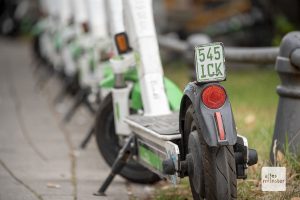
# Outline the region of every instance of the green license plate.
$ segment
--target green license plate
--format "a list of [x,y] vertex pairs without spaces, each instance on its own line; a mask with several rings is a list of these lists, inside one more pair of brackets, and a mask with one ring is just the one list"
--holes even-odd
[[200,82],[215,82],[222,81],[226,79],[225,68],[225,63],[224,48],[222,43],[220,42],[216,42],[218,43],[212,43],[195,47],[195,61],[197,77],[197,81]]

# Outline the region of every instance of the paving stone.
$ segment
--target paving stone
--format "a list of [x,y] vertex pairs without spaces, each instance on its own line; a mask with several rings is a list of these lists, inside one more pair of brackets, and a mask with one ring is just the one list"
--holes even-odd
[[16,181],[3,167],[4,166],[0,166],[0,187],[1,185],[0,194],[0,199],[3,200],[32,200],[37,199],[37,197],[23,185]]
[[[33,74],[33,68],[31,68],[30,47],[28,42],[0,39],[0,153],[0,162],[6,166],[0,165],[0,200],[31,200],[38,199],[36,195],[40,195],[43,200],[68,200],[77,198],[79,200],[108,199],[127,200],[132,194],[128,189],[129,185],[138,198],[143,198],[143,186],[131,185],[118,175],[109,188],[106,197],[96,197],[92,195],[97,190],[108,174],[110,169],[100,155],[93,138],[85,151],[78,150],[79,144],[94,121],[94,117],[83,107],[79,109],[74,118],[69,124],[62,124],[63,115],[74,100],[68,97],[58,106],[53,106],[53,100],[61,88],[61,82],[55,78],[51,79],[47,84],[44,89],[40,90],[36,87],[37,78]],[[59,185],[59,188],[50,188],[49,184]],[[29,188],[36,192],[35,196],[28,188]]]

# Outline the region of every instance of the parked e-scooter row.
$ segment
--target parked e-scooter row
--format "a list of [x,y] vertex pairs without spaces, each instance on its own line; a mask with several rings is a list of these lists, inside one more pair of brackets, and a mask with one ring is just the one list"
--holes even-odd
[[[103,12],[108,11],[106,15],[111,37],[113,50],[108,63],[104,60],[97,60],[101,70],[110,65],[111,71],[97,80],[97,91],[109,91],[100,101],[95,123],[95,132],[97,144],[101,153],[105,160],[111,167],[111,173],[95,195],[103,195],[116,174],[119,174],[132,181],[140,183],[153,183],[163,178],[170,180],[173,184],[177,184],[180,178],[188,176],[190,181],[191,189],[194,199],[237,199],[237,188],[236,179],[241,178],[245,180],[247,167],[257,162],[257,156],[256,151],[248,148],[248,143],[245,137],[237,135],[236,128],[228,96],[224,88],[219,83],[226,79],[224,49],[222,43],[213,43],[195,46],[195,65],[197,73],[197,81],[188,83],[183,94],[173,82],[164,77],[153,19],[152,0],[107,0]],[[88,31],[83,31],[70,38],[71,42],[62,43],[62,52],[76,42],[80,42],[84,46],[89,43]],[[80,53],[79,57],[75,59],[70,53],[67,58],[77,65],[73,68],[76,73],[80,72],[81,66],[85,69],[89,54]],[[71,64],[62,61],[64,78],[68,77],[67,69]],[[52,27],[43,34],[53,36]],[[103,47],[104,52],[110,52],[111,46]],[[75,24],[81,27],[79,18],[71,27]],[[54,51],[59,55],[66,56],[60,51]],[[53,62],[53,58],[49,56],[49,63]],[[55,32],[62,33],[55,26]],[[74,12],[74,18],[80,13]],[[95,17],[96,21],[101,19]]]
[[[221,43],[209,44],[195,48],[195,63],[197,71],[197,81],[187,85],[183,95],[180,95],[181,103],[176,106],[176,102],[170,103],[170,99],[176,100],[178,93],[169,94],[163,76],[163,71],[161,66],[153,18],[152,1],[148,0],[138,1],[128,0],[126,1],[111,1],[112,10],[118,5],[123,5],[123,12],[126,25],[125,29],[130,40],[126,39],[126,33],[115,33],[115,43],[118,47],[118,37],[123,36],[123,43],[119,44],[125,50],[116,58],[111,58],[111,64],[114,70],[115,77],[122,77],[122,72],[132,65],[132,52],[129,42],[130,41],[135,55],[134,60],[138,73],[138,81],[140,85],[142,104],[142,108],[133,114],[129,101],[124,103],[124,96],[130,97],[130,91],[132,86],[124,81],[119,81],[124,85],[116,85],[112,92],[113,111],[109,111],[114,117],[114,122],[107,117],[98,122],[99,130],[96,135],[100,150],[104,156],[110,151],[103,141],[106,135],[111,135],[115,132],[116,136],[129,135],[112,165],[112,172],[99,190],[97,194],[102,195],[112,180],[115,174],[121,173],[130,167],[130,162],[137,162],[161,177],[168,178],[175,184],[179,177],[189,176],[194,198],[199,199],[203,198],[212,199],[230,199],[236,197],[236,178],[246,178],[246,167],[257,162],[256,151],[248,149],[247,139],[236,134],[236,129],[230,104],[224,88],[218,82],[225,80],[224,50]],[[180,108],[179,114],[175,109]],[[107,110],[105,115],[109,116]],[[134,171],[137,178],[138,173]],[[102,137],[97,134],[102,133]],[[112,160],[110,156],[106,156]]]
[[[112,53],[112,47],[107,25],[105,4],[103,0],[78,0],[74,1],[70,0],[64,0],[59,2],[47,0],[41,1],[43,13],[47,14],[37,25],[35,30],[34,51],[39,63],[42,63],[50,73],[48,73],[40,79],[43,84],[38,83],[38,85],[44,85],[51,75],[58,74],[62,79],[62,86],[61,90],[55,99],[55,103],[61,102],[66,94],[72,94],[76,99],[64,118],[65,123],[70,121],[75,112],[80,105],[85,105],[92,113],[96,112],[97,106],[103,97],[107,94],[108,86],[100,91],[99,82],[109,75],[110,78],[113,72],[106,61]],[[91,136],[94,128],[92,127],[81,146],[85,147]]]
[[[103,6],[96,1],[90,0],[85,2],[80,0],[76,1],[64,0],[58,7],[60,12],[56,11],[38,24],[37,29],[36,46],[40,46],[43,48],[38,52],[41,52],[47,61],[56,71],[60,72],[67,77],[75,77],[75,73],[81,73],[79,78],[80,86],[83,87],[88,84],[90,80],[86,80],[91,74],[89,70],[96,70],[97,66],[105,56],[105,51],[109,51],[110,42],[107,31],[105,18],[99,16],[99,10],[104,12]],[[57,5],[57,2],[53,1],[48,1],[52,4]],[[95,24],[95,18],[104,19],[102,20],[98,20]],[[85,69],[85,67],[90,67],[92,68]],[[87,14],[92,15],[89,18]],[[51,11],[52,9],[47,9]]]

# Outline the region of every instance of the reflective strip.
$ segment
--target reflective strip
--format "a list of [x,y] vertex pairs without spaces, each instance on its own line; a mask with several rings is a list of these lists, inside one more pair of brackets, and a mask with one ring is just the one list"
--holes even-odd
[[215,118],[216,122],[219,135],[219,139],[221,140],[225,140],[226,139],[225,134],[223,123],[222,116],[220,112],[216,112],[215,114]]

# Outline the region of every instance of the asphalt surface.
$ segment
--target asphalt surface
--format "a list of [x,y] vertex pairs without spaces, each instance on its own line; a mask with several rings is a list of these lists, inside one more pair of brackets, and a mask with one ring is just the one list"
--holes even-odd
[[72,102],[72,98],[68,98],[58,105],[53,105],[53,100],[61,87],[59,80],[55,78],[50,79],[42,89],[36,84],[40,73],[35,73],[31,53],[29,41],[11,40],[0,38],[0,200],[67,200],[120,199],[146,199],[153,190],[151,186],[138,185],[129,183],[118,175],[107,192],[107,197],[97,197],[93,196],[109,172],[109,168],[99,154],[94,139],[90,143],[86,150],[80,150],[78,146],[93,122],[93,118],[86,109],[81,108],[69,124],[62,124],[62,118]]

